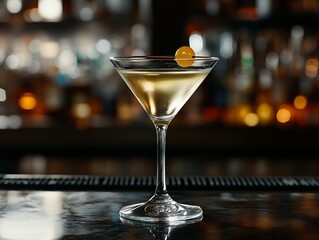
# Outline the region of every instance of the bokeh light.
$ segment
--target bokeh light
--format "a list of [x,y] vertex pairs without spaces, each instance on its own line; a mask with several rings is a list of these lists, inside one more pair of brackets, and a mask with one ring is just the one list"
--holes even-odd
[[81,119],[85,119],[90,117],[92,112],[92,110],[91,106],[87,103],[75,103],[72,107],[72,112],[75,117]]
[[281,107],[277,112],[276,117],[278,121],[278,122],[283,123],[288,123],[291,119],[291,113],[288,108],[284,107]]
[[81,20],[84,21],[90,21],[92,20],[94,16],[94,12],[92,8],[88,7],[84,7],[80,10],[79,15]]
[[244,122],[247,126],[252,127],[258,125],[259,121],[258,115],[254,113],[251,112],[247,114],[246,115],[244,118]]
[[295,108],[301,110],[306,108],[308,101],[306,97],[302,95],[297,95],[299,96],[296,96],[293,103],[294,103]]
[[0,88],[0,102],[2,102],[6,101],[6,91],[2,88]]
[[319,63],[317,59],[311,58],[307,60],[305,66],[305,72],[306,76],[310,78],[314,78],[318,75],[318,71]]
[[58,56],[60,50],[60,46],[57,42],[53,41],[49,41],[44,43],[43,43],[40,50],[40,53],[43,58],[54,58]]
[[232,34],[229,32],[225,32],[221,34],[220,39],[221,46],[220,47],[220,54],[222,57],[227,59],[232,57],[234,52],[234,40]]
[[10,54],[12,55],[9,55],[6,59],[5,63],[8,68],[12,70],[16,70],[19,69],[21,62],[20,58],[16,55],[14,54]]
[[21,11],[22,7],[22,0],[7,0],[6,3],[6,7],[8,11],[9,12],[13,14],[15,14]]
[[195,51],[193,52],[198,53],[202,51],[204,46],[204,40],[201,34],[199,33],[192,33],[190,37],[189,36],[189,41],[190,47]]
[[103,54],[107,54],[111,51],[112,47],[111,42],[106,39],[101,39],[97,41],[96,45],[96,49],[99,53]]
[[273,119],[274,113],[273,109],[271,105],[266,103],[262,103],[257,106],[256,112],[259,118],[261,123],[268,124],[266,123],[271,123]]
[[63,11],[62,1],[60,0],[39,0],[38,5],[38,10],[39,14],[44,20],[51,21],[60,21],[62,17]]
[[37,105],[37,101],[36,97],[33,93],[29,92],[24,92],[21,96],[18,101],[20,108],[24,110],[30,110],[35,109],[35,108]]

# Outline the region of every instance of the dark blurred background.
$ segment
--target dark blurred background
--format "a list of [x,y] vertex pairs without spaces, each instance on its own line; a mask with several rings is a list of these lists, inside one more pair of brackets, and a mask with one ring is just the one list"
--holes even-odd
[[119,175],[154,175],[156,171],[156,144],[154,127],[138,103],[115,71],[108,58],[114,55],[173,55],[181,45],[190,45],[198,55],[213,55],[221,59],[213,71],[172,122],[168,131],[167,154],[167,173],[178,175],[319,175],[319,97],[318,52],[319,2],[315,0],[98,0],[0,0],[0,173],[100,174]]

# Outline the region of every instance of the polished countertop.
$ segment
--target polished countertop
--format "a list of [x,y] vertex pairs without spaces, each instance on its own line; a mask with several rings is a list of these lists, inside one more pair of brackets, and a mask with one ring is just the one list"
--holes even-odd
[[201,221],[187,225],[173,226],[161,224],[140,224],[122,221],[119,217],[119,209],[126,205],[146,200],[152,195],[152,191],[147,190],[129,191],[59,191],[1,190],[0,195],[0,239],[10,240],[29,239],[39,239],[43,240],[58,239],[158,239],[194,239],[198,240],[206,239],[319,239],[319,193],[314,191],[307,192],[277,191],[214,191],[174,190],[169,194],[178,202],[201,205],[205,215]]

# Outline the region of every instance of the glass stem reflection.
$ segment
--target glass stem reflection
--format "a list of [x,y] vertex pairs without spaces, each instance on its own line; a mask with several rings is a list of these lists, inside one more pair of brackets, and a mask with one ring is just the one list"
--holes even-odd
[[168,126],[166,125],[155,125],[156,130],[157,142],[157,173],[156,188],[155,195],[161,196],[166,195],[167,195],[166,182],[166,173],[165,164],[166,158],[165,154],[166,148],[166,135]]

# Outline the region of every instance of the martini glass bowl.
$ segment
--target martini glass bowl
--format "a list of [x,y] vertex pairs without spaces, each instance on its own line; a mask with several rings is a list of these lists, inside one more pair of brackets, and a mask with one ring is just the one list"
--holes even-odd
[[120,211],[120,215],[121,219],[154,223],[183,224],[202,219],[203,213],[201,207],[186,204],[178,203],[172,199],[168,193],[166,186],[165,152],[166,146],[166,137],[167,129],[170,123],[179,111],[200,85],[217,63],[219,59],[214,57],[175,58],[175,56],[138,56],[136,57],[110,57],[110,60],[119,74],[142,106],[155,126],[157,141],[157,167],[156,188],[153,196],[147,201],[123,207]]

